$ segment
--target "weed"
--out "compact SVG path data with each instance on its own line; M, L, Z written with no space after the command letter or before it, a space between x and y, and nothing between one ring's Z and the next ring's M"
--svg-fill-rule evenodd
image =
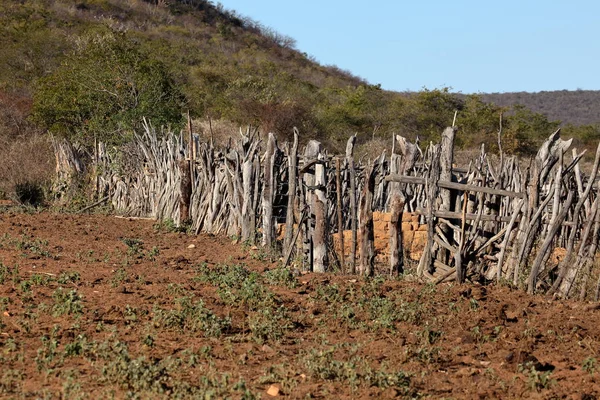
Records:
M376 370L371 369L367 363L362 379L370 386L376 387L384 389L390 387L392 387L408 389L410 382L410 375L402 371L392 372L387 371L385 364L380 369Z
M239 288L244 281L251 275L250 271L241 265L218 265L211 269L205 263L195 267L195 269L198 275L195 279L202 282L206 282L214 286L233 288Z
M83 355L90 346L88 342L87 337L83 334L81 334L76 337L74 341L67 343L64 347L63 358L73 357Z
M114 275L111 279L111 287L115 288L124 283L128 281L128 275L126 270L122 267L115 271Z
M47 258L56 259L58 258L51 254L47 248L48 246L48 241L23 234L18 238L13 238L8 234L4 234L0 239L0 245L4 246L6 245L11 246L18 250L23 251L22 256L34 259Z
M18 370L14 369L8 369L4 370L0 379L0 393L5 394L13 394L15 395L22 394L21 388L24 377L24 373Z
M9 297L0 297L0 311L4 311L7 310L8 306L10 303L11 302Z
M52 283L53 279L51 276L39 274L33 274L30 278L30 280L34 285L39 286L47 286L51 281Z
M188 330L193 332L202 331L208 337L217 337L231 328L231 318L221 318L212 313L212 311L205 307L204 303L201 299L193 303L190 297L184 297L176 300L176 308L169 310L165 310L155 306L153 310L153 322L155 327L161 327L169 329Z
M57 279L57 283L62 284L76 283L80 281L80 273L76 271L71 271L73 272L61 272Z
M155 246L153 246L151 250L149 250L147 254L147 258L151 261L155 261L156 257L160 254L160 250Z
M139 239L131 238L122 238L121 241L128 247L127 254L131 256L138 256L141 254L143 247L143 241Z
M475 298L471 298L469 302L469 306L472 311L475 311L479 309L479 303Z
M264 308L252 313L248 317L248 325L250 329L252 338L259 344L261 344L269 340L276 341L282 339L287 331L292 328L293 324L284 306L281 306L277 308Z
M5 264L0 263L0 284L4 284L6 280L10 277L10 271L9 267L4 265Z
M358 386L359 382L358 370L355 357L346 362L334 359L335 346L328 349L320 351L315 349L310 350L303 360L303 364L311 375L316 378L333 381L339 381L347 383L355 390Z
M318 285L316 292L316 299L324 302L331 306L332 305L343 303L345 299L344 295L337 284L331 285Z
M41 339L42 343L42 347L37 350L37 355L35 359L37 366L39 372L45 370L49 375L51 372L51 367L53 364L53 362L58 355L58 342L55 338L44 335Z
M582 367L583 371L584 371L592 375L595 373L597 362L596 358L592 357L587 357L587 358L583 360Z
M173 296L182 296L184 295L186 291L185 290L181 284L171 283L167 285L167 293Z
M155 231L160 232L175 233L180 232L178 233L183 233L187 232L187 228L186 226L182 226L180 227L176 224L174 220L170 219L166 219L160 221L153 226Z
M31 292L32 282L28 280L24 280L26 281L21 281L19 286L21 291L24 293L28 293Z
M299 284L297 279L295 275L287 268L276 268L268 271L263 274L267 283L271 285L281 285L290 288L296 288Z
M551 378L552 371L538 371L533 363L529 362L525 364L519 364L518 369L519 372L527 376L529 388L533 391L538 391L544 389L548 389L556 384L556 380Z
M54 316L69 315L74 315L78 316L82 313L83 309L81 302L81 298L76 290L66 291L60 286L57 290L55 290L52 296L55 304L52 309Z

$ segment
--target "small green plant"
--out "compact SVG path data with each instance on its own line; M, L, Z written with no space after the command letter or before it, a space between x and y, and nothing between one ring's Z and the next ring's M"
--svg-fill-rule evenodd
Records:
M126 269L122 267L118 269L117 269L111 279L111 287L115 288L124 283L128 281L128 275Z
M187 330L194 332L201 331L208 337L218 337L231 328L231 321L229 317L221 318L215 315L212 311L205 307L204 303L201 299L193 303L191 297L184 297L176 300L176 307L169 310L165 310L155 305L153 311L153 323L156 328L160 327L168 329Z
M475 298L471 298L469 302L470 309L474 311L478 310L479 308L479 303Z
M35 360L37 365L38 371L42 371L45 370L48 374L52 372L51 367L53 364L53 362L58 355L58 341L53 337L45 335L41 339L42 343L42 347L37 350L37 355Z
M281 306L277 308L262 308L255 312L251 313L248 317L248 325L251 332L251 336L259 345L267 341L276 341L282 339L287 331L293 327L292 322L284 306Z
M298 281L296 277L288 268L275 268L277 269L270 270L264 273L263 277L264 276L267 283L273 285L281 285L285 286L289 288L294 288L299 285Z
M4 264L0 263L0 284L4 284L6 280L10 277L10 271L9 267L5 266Z
M518 369L519 372L527 376L529 388L533 391L538 391L544 389L548 389L556 384L556 380L551 378L552 371L538 371L535 367L532 362L529 362L525 364L519 364Z
M28 236L24 234L17 239L13 239L9 242L17 249L23 251L23 256L28 257L34 259L38 259L43 257L48 258L57 259L47 249L48 245L48 241Z
M80 273L76 271L71 271L73 272L61 272L57 279L57 283L62 284L76 283L80 281Z
M131 238L124 238L120 240L128 247L127 254L131 256L140 256L143 248L143 241L139 239Z
M79 316L83 311L83 307L81 303L81 298L76 290L67 291L60 287L55 290L52 296L54 301L54 305L52 309L54 316L68 315L72 315Z
M155 261L157 256L160 254L160 250L155 246L153 246L151 250L149 250L147 254L147 258L151 261Z
M584 371L592 375L595 373L597 363L597 359L593 357L587 357L587 358L583 360L582 367L583 371Z
M179 232L180 233L184 233L188 230L186 226L178 227L174 220L170 219L166 219L158 222L159 223L154 224L154 227L155 231L173 233Z

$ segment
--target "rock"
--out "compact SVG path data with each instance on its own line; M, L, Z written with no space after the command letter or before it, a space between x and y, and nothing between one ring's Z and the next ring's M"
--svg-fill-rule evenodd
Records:
M189 244L187 248L189 249L193 249L197 247L196 246L195 244L191 244L190 245Z
M268 388L267 393L270 396L275 397L279 396L280 392L280 388L276 385L272 385Z

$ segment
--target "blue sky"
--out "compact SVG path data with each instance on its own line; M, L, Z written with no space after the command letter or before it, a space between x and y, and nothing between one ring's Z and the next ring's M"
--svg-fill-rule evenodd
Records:
M296 39L298 49L313 56L322 64L334 64L388 90L404 91L448 87L461 93L560 90L600 90L600 1L506 0L499 2L456 0L367 1L309 0L298 1L280 0L221 0L222 5Z

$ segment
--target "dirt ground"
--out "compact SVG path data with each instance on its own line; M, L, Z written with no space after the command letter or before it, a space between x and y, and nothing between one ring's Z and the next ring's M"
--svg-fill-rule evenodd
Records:
M259 249L233 243L231 238L178 233L168 224L98 215L72 215L44 212L27 214L16 208L3 207L0 216L0 398L86 399L91 398L352 398L540 398L595 399L600 395L598 355L600 340L600 307L596 304L566 302L530 295L506 286L450 285L431 286L416 282L410 275L392 281L381 277L368 280L349 275L304 273L278 268L278 259Z

